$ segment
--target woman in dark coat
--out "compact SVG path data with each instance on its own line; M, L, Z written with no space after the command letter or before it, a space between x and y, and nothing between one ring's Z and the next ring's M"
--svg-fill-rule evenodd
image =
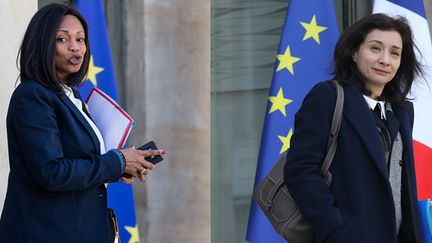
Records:
M410 243L423 242L417 199L412 139L412 131L414 115L412 102L407 101L407 95L416 76L422 73L420 65L415 55L412 33L406 19L389 17L383 14L376 14L366 17L348 28L341 36L334 51L335 78L343 85L345 97L341 127L338 139L338 147L330 169L333 179L329 188L319 175L320 169L326 153L328 135L335 104L336 94L335 90L329 82L319 83L309 92L295 118L295 132L292 138L284 171L285 182L303 215L311 225L314 232L314 242L343 243Z
M88 70L90 55L87 26L85 20L76 10L61 4L50 4L40 9L33 17L28 27L20 49L20 81L11 98L7 116L7 129L10 170L6 197L0 221L0 242L5 243L26 242L39 243L95 243L114 243L114 226L107 205L107 195L105 183L120 180L130 182L132 181L121 176L125 171L143 182L146 175L154 166L143 157L162 154L162 150L142 151L134 148L105 150L103 138L91 118L76 89L83 79Z

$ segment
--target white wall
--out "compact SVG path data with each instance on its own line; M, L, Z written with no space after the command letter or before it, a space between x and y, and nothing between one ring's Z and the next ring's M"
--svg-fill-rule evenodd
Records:
M0 45L2 48L2 56L0 59L0 80L1 84L0 93L0 211L2 210L6 191L9 169L7 148L6 127L6 115L10 96L14 88L18 75L18 71L16 63L16 59L19 47L27 25L33 15L37 9L37 0L22 0L18 1L14 0L0 0Z

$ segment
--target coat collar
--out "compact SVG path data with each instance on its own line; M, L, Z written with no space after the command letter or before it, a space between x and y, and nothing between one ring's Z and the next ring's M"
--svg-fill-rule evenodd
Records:
M87 114L89 118L93 121L93 120L88 110L87 104L84 102L81 96L79 91L77 89L73 88L72 89L73 95L77 98L81 100L82 104L82 110Z
M93 143L95 151L99 154L100 152L100 144L99 140L97 136L90 125L79 110L78 109L66 95L63 91L62 93L58 95L60 100L66 105L75 117L81 124L89 134ZM80 95L78 91L74 89L72 89L73 92L75 96L76 97L82 100ZM83 109L85 113L89 115L85 106L83 102Z
M407 107L409 106L408 102L401 105L395 106L394 106L393 110L396 118L397 118L401 125L399 131L401 135L403 142L403 152L404 160L412 159L414 155L412 143L412 127L413 121L410 119L413 119L414 114L413 113L412 107L411 106L411 110Z
M360 90L356 85L348 85L344 87L345 94L344 115L349 123L351 123L366 147L379 171L386 178L388 178L388 170L386 164L384 153L382 152L384 149L382 143L380 143L380 139L373 116L368 105L364 99ZM411 131L407 110L400 106L394 106L394 112L400 123L400 127L399 131L403 139L404 152L410 147L408 143L412 139L410 131Z

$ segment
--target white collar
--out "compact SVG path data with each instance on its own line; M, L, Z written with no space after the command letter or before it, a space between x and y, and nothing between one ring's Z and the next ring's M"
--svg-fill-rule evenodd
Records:
M62 86L64 93L65 91L66 96L75 98L73 94L73 91L71 87L64 85Z
M382 118L386 119L386 115L385 112L386 108L385 103L386 105L385 101L378 101L371 98L365 95L363 95L364 99L365 99L369 106L372 110L375 108L378 103L380 103L381 107L382 107L381 112L381 118Z

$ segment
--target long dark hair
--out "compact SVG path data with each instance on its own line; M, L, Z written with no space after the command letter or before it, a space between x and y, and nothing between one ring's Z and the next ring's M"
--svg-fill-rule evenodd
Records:
M65 4L57 4L53 3L46 6L38 10L31 20L28 26L23 39L18 55L20 70L20 78L21 82L28 80L36 80L45 86L58 92L62 92L62 85L67 85L73 87L78 86L83 80L88 70L90 58L90 51L88 29L87 23L81 14L73 8ZM65 80L61 80L57 77L55 67L56 43L55 41L56 37L57 27L64 15L73 15L80 21L84 29L85 35L85 42L87 50L84 56L82 65L79 71L68 75Z
M353 55L364 41L369 33L374 30L395 31L399 33L402 39L402 50L400 67L392 80L385 86L381 96L384 99L392 103L400 103L406 100L408 92L410 91L413 81L417 75L423 75L422 67L415 55L415 49L418 49L413 40L412 32L406 18L400 16L393 18L383 14L375 14L365 17L346 29L339 38L334 51L334 71L335 79L339 80L343 83L355 83L359 84L364 94L370 95L371 91L365 85L363 76L358 69L357 65L353 60Z

